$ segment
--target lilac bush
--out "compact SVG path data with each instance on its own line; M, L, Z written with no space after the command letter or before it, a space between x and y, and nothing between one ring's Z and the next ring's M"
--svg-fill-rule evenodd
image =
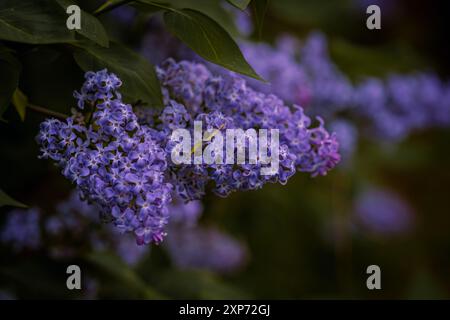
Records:
M294 105L292 109L287 106L276 95L267 95L249 88L243 78L234 74L215 76L202 64L184 61L178 63L169 58L156 70L162 86L165 108L160 112L148 109L137 108L136 113L131 106L123 103L119 89L122 82L113 74L109 74L106 70L86 73L86 80L80 91L74 93L78 109L65 121L49 119L42 123L37 139L41 147L41 157L53 159L62 170L63 175L75 184L82 197L99 208L103 216L110 218L120 231L134 233L138 244L160 243L166 234L165 228L169 220L168 206L173 192L185 201L200 199L205 193L207 184L213 183L212 189L218 196L227 196L233 191L258 189L268 182L285 184L296 171L307 172L312 176L324 175L338 163L340 158L336 136L326 131L322 118L317 118L317 126L305 115L301 107ZM170 138L173 130L183 128L193 131L195 120L201 120L205 130L216 130L222 132L229 128L250 129L278 129L280 133L279 170L272 175L260 174L261 163L225 164L178 165L172 162L170 156L174 143Z

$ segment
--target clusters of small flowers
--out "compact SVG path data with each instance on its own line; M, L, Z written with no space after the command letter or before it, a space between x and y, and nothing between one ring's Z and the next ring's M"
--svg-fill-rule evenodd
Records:
M9 213L1 233L1 242L8 245L18 252L43 249L54 259L73 257L87 251L99 251L112 250L126 263L131 266L138 264L150 251L150 247L137 245L132 236L128 234L120 235L114 226L102 224L99 208L86 202L80 198L79 194L75 189L67 199L56 205L55 214L42 214L40 210L36 208L14 210ZM231 272L243 266L246 256L246 249L243 244L214 229L198 226L198 222L203 210L202 202L196 201L185 203L178 198L174 203L169 205L171 219L168 229L167 244L164 248L173 260L174 265L180 268L201 268L216 272Z
M34 250L40 247L42 239L39 222L41 213L37 208L32 208L28 210L16 209L8 213L3 229L0 234L0 239L2 243L9 244L15 251Z
M392 191L374 187L370 187L361 193L357 198L354 205L354 219L357 226L361 226L365 230L377 235L393 235L408 232L413 226L414 214L412 208L398 195Z
M368 132L379 138L396 141L407 137L412 131L434 127L450 127L450 84L443 83L437 76L429 73L419 73L410 75L391 75L385 81L375 78L366 79L355 88L355 112L370 124Z
M312 127L310 118L305 115L301 107L295 105L292 111L279 98L256 91L246 85L246 81L240 76L233 74L214 76L203 64L185 61L177 62L168 58L157 70L164 97L165 108L157 119L150 120L149 123L155 123L160 136L160 141L169 154L174 144L169 140L172 130L179 128L193 130L196 119L202 121L203 131L214 130L223 133L228 129L238 128L243 130L252 129L278 129L280 138L279 159L279 171L272 175L261 175L261 163L249 164L248 157L245 164L228 164L176 165L169 162L169 170L173 179L173 184L179 197L187 201L201 198L204 194L206 185L210 182L214 183L213 191L220 196L226 196L235 190L252 190L260 188L267 182L279 182L284 185L296 170L308 172L313 176L324 175L339 162L338 144L335 135L331 135L324 127L322 119L318 119L318 126ZM141 122L148 121L149 113L138 112L143 116ZM246 139L246 148L250 142Z
M371 137L387 140L397 141L408 136L412 131L433 127L450 126L450 85L441 81L437 76L431 73L420 73L405 75L390 75L385 80L377 78L369 78L354 86L332 61L328 53L327 42L324 35L316 32L310 35L301 46L294 37L284 36L280 37L275 46L261 43L243 42L241 48L245 56L260 75L270 82L270 86L253 80L249 81L250 85L255 88L276 94L288 101L301 104L310 115L318 113L327 118L331 118L344 111L361 120L366 124L365 133Z
M133 232L139 244L160 243L165 235L164 228L168 221L167 205L170 201L171 185L163 180L167 164L165 151L157 143L154 131L148 127L139 124L131 106L123 103L118 90L122 83L115 75L103 70L98 72L87 72L81 91L73 93L78 101L78 113L64 121L49 119L41 124L37 140L41 147L41 157L53 159L61 168L64 176L75 183L82 196L99 207L104 215L110 217L122 232ZM80 112L85 116L80 118Z
M204 269L220 273L230 273L242 267L246 260L247 252L246 248L238 241L225 234L213 228L207 228L198 227L194 228L186 228L182 231L178 230L171 235L167 240L167 248L172 261L178 269Z
M182 42L177 38L167 31L164 25L162 17L154 14L149 20L147 24L148 32L144 35L140 45L140 51L143 56L152 63L156 65L161 63L168 58L171 57L178 59L182 58L187 59L193 58L196 54Z

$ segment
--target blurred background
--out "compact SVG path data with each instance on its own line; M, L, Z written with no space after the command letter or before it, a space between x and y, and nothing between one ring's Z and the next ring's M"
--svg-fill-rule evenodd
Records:
M301 104L310 115L320 114L326 119L328 129L335 131L341 144L342 162L326 176L313 178L299 172L285 185L266 185L262 190L234 193L225 200L209 193L201 203L173 204L174 216L194 216L192 224L171 222L168 238L162 245L141 248L101 223L95 212L78 201L71 185L51 162L37 159L39 148L34 139L44 116L28 112L25 126L11 107L4 116L9 122L0 124L0 189L31 208L25 209L0 208L0 297L5 299L38 298L98 299L105 298L186 298L199 299L258 298L262 299L345 298L391 299L406 298L442 299L450 297L450 216L448 206L450 190L450 171L446 166L450 161L450 85L447 81L450 70L447 24L450 10L448 1L364 0L270 0L261 32L255 28L251 11L242 13L228 5L209 6L203 1L197 1L237 39L247 60L271 84L267 85L249 83L264 91L277 94L288 102ZM83 74L70 55L38 47L20 57L25 66L19 86L35 104L68 113L75 103L71 93L82 85ZM170 56L180 59L199 59L163 29L160 17L132 7L123 7L104 15L102 19L112 37L139 51L155 64ZM66 287L66 266L78 264L82 271L82 290L69 291ZM381 30L367 30L366 7L376 3L381 9ZM373 263L381 268L381 290L368 290L366 268ZM92 12L102 1L78 1L82 7Z

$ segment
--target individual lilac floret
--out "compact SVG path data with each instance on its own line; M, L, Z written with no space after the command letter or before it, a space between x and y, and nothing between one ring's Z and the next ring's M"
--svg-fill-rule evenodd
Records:
M5 244L9 244L16 251L21 251L26 249L35 250L39 248L41 244L41 234L39 222L40 218L40 211L36 208L32 208L27 210L21 209L15 209L8 214L6 221L0 236L1 242Z
M87 109L86 117L81 124L74 121L80 117L70 117L65 122L54 119L45 120L41 125L37 140L41 146L41 157L53 159L62 169L63 175L77 185L83 197L100 207L103 214L109 216L121 231L134 233L139 244L160 243L165 235L164 228L168 221L167 205L170 201L171 185L163 181L166 168L166 154L156 141L153 130L139 124L131 106L123 103L120 94L117 90L122 83L115 75L103 70L96 73L90 72L86 73L86 80L80 92L75 92L80 110Z
M366 229L376 234L387 235L402 234L412 229L414 214L410 206L400 197L396 194L387 190L374 188L370 188L358 196L354 206L355 216L356 222Z

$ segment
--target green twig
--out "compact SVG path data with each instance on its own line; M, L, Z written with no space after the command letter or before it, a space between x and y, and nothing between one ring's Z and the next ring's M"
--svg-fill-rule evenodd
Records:
M50 116L64 120L69 117L68 116L68 115L54 111L47 109L46 108L31 104L28 104L26 108L36 112Z

